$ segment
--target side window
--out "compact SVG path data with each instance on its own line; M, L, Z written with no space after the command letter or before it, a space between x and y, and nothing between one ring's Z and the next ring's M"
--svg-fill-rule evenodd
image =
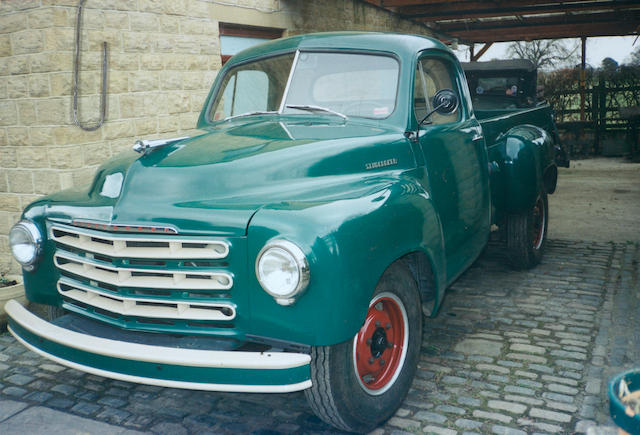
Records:
M414 87L414 108L416 117L418 121L422 120L429 111L432 110L433 98L438 91L442 89L451 89L457 92L451 69L447 63L439 59L426 57L419 60L417 66ZM450 115L442 115L438 113L434 113L425 123L440 124L454 122L460 119L460 111L458 110Z

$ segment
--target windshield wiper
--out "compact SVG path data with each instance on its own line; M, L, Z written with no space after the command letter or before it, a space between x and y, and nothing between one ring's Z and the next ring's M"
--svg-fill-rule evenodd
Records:
M251 116L258 115L269 114L273 114L278 113L275 111L255 111L251 112L248 112L236 115L230 116L225 118L224 121L227 121L235 118Z
M324 112L332 114L340 117L347 121L348 117L346 115L330 109L324 107L312 105L286 105L286 108L289 108L301 110L315 112Z

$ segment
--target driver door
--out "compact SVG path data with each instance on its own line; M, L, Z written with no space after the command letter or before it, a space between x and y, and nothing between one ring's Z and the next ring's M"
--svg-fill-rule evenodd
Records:
M481 128L476 118L468 115L465 94L460 91L465 82L458 80L454 63L447 58L438 56L424 56L418 60L414 86L414 110L417 122L421 121L432 108L434 94L442 89L452 89L458 96L460 104L456 111L446 115L435 113L425 120L420 128L419 143L424 156L429 186L426 186L439 213L444 237L444 245L447 263L447 283L451 282L474 261L486 244L490 227L490 201L487 156Z

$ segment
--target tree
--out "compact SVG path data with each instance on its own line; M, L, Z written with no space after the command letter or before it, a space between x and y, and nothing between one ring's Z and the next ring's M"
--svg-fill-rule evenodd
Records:
M549 70L565 67L572 67L579 63L579 58L577 53L579 44L577 42L571 43L556 39L551 40L517 41L510 44L507 49L507 55L514 59L526 59L531 60L538 69Z
M640 46L638 46L630 53L629 57L627 57L626 61L626 65L636 66L640 66Z
M606 72L615 72L618 68L618 62L610 57L605 57L601 62L601 69Z

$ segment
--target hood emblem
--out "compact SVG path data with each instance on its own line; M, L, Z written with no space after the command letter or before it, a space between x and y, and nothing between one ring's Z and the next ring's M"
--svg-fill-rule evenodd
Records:
M167 139L147 140L137 140L132 148L135 151L142 154L142 155L146 155L151 152L159 148L170 144L176 142L190 138L187 136L183 137Z
M365 169L368 170L376 169L388 166L396 165L398 162L396 158L390 158L392 159L382 160L383 161L370 162L365 164Z

